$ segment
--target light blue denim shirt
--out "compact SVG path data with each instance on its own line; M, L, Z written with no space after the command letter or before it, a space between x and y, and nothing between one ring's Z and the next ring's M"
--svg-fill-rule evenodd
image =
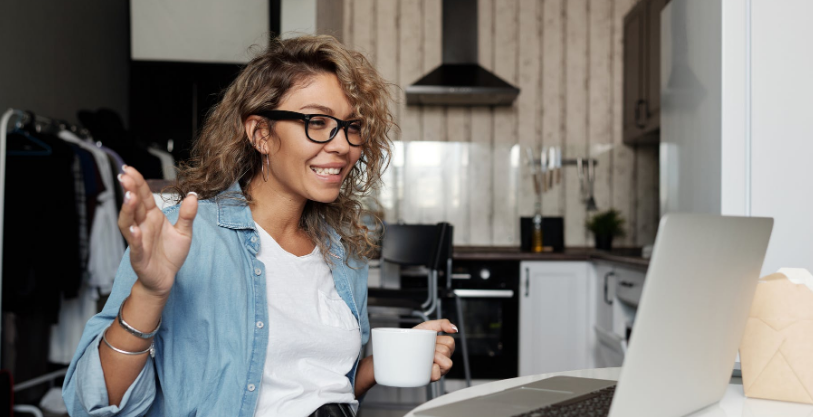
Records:
M213 199L200 201L193 229L193 239L189 254L178 274L162 315L162 325L154 340L156 357L148 360L136 379L126 392L119 406L109 405L98 349L102 333L116 316L120 305L128 295L137 278L129 262L129 250L125 253L116 276L112 292L103 310L88 321L76 353L69 367L63 387L63 397L69 413L74 416L253 416L259 395L269 335L264 324L267 320L266 268L274 268L258 261L259 238L249 207L222 195ZM369 338L369 323L367 315L367 262L350 257L348 266L345 262L348 256L338 234L330 229L330 254L334 262L330 265L337 292L347 304L359 323L362 343L359 354ZM163 210L172 224L178 219L178 205ZM354 386L358 360L347 376ZM227 192L240 192L236 183Z

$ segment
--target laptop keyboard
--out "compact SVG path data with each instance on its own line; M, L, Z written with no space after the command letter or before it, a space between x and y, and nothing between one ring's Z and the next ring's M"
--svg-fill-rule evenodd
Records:
M608 416L615 389L615 385L607 388L594 392L580 398L563 403L549 405L538 409L514 416L515 417L604 417Z

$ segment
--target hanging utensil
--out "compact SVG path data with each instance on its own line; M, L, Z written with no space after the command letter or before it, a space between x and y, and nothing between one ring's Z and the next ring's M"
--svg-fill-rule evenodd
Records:
M549 188L553 188L554 185L556 165L556 152L555 147L550 147L548 150L548 163L549 167L550 175L548 179Z
M597 211L598 209L595 201L594 194L595 172L595 165L596 161L590 157L588 160L587 174L588 188L589 193L588 198L586 203L586 207L587 211Z
M541 193L541 183L536 162L534 158L533 149L530 147L526 147L526 154L528 158L528 164L530 165L532 178L533 180L534 190L538 197Z
M547 156L547 152L543 149L540 156L540 160L542 176L542 186L543 192L547 192L549 188L548 184L549 170Z
M586 192L585 189L584 173L583 166L583 162L581 158L576 158L577 171L579 183L580 197L581 200L584 201Z

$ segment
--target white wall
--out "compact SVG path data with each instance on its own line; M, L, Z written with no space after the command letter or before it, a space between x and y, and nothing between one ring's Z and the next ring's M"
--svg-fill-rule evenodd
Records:
M113 1L79 0L71 1L52 0L48 1L23 1L1 2L3 20L0 24L0 113L9 108L27 109L47 117L62 119L78 125L77 111L83 109L111 108L120 114L127 124L129 99L128 87L129 71L127 16L127 2Z
M303 34L315 34L317 25L317 4L316 0L281 0L281 15L280 30L283 38L286 38Z
M661 74L661 182L662 194L661 209L662 213L673 211L719 213L721 209L721 145L720 141L722 114L721 32L721 0L677 0L670 3L662 13Z
M774 217L775 221L771 244L769 248L764 270L773 271L780 267L805 267L813 272L813 174L811 170L813 154L813 76L813 56L810 44L813 34L810 18L813 14L813 2L806 0L752 0L751 72L752 76L751 150L752 166L751 189L751 211L753 215Z
M810 99L813 95L813 60L808 43L813 36L813 27L806 17L813 14L813 2L805 0L673 0L662 13L662 144L661 167L663 211L684 211L772 217L776 220L762 274L774 272L780 267L802 267L813 270L813 188L808 167L813 150L813 129ZM675 71L681 72L681 79L688 80L690 71L698 81L689 88L675 89L668 81ZM675 25L684 25L688 28L682 36Z
M251 56L247 49L253 45L266 46L269 29L269 4L267 0L242 0L238 1L220 0L138 0L130 2L131 11L132 59L139 60L178 61L240 63L247 62Z

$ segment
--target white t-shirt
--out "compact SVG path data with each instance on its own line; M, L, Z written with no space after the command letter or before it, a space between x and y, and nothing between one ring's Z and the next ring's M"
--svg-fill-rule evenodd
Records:
M268 320L267 327L269 338L260 391L255 417L276 416L307 416L325 403L347 403L357 407L353 387L346 375L353 367L361 348L361 337L358 323L347 304L341 299L335 287L331 271L318 248L307 255L298 257L284 250L270 235L257 225L260 241L257 259L265 264L268 307Z

